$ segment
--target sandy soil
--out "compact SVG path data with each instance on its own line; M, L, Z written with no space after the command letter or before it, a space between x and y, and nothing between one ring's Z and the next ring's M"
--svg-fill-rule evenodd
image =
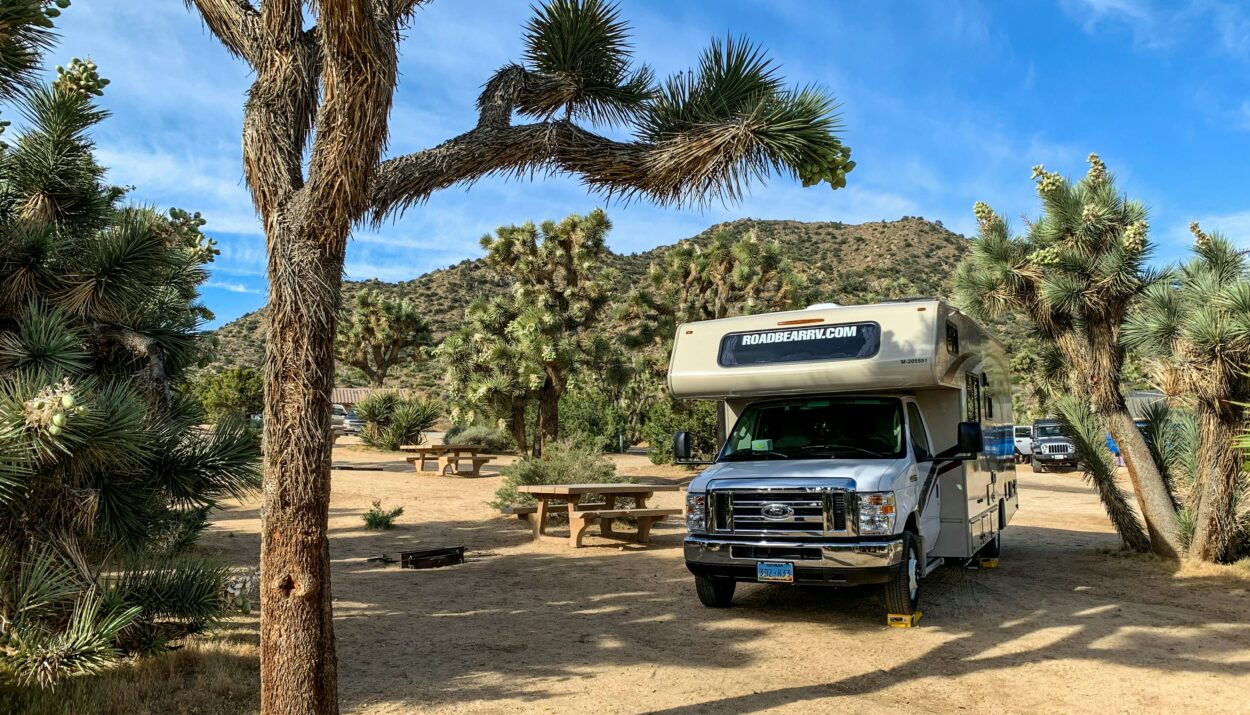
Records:
M682 561L682 528L676 518L656 527L649 548L587 536L588 547L575 551L555 542L532 543L524 523L497 515L486 505L500 481L490 467L473 480L422 474L389 456L343 445L334 450L337 464L383 464L384 471L334 471L330 523L342 706L346 712L645 712L678 713L824 711L890 712L1149 712L1189 708L1205 712L1250 712L1250 569L1234 567L1179 571L1149 558L1116 554L1117 542L1095 496L1076 474L1039 474L1021 469L1021 509L1005 536L1001 569L979 571L948 565L924 582L922 623L915 629L886 628L876 591L740 585L734 608L722 612L701 607ZM256 565L258 546L257 503L233 506L219 515L203 543L237 565ZM410 549L464 544L470 551L466 565L416 572L367 562L366 557ZM376 499L406 508L394 531L364 531L359 515ZM618 470L674 484L688 481L681 470L653 467L641 456L618 457ZM679 506L681 494L660 494L656 504Z

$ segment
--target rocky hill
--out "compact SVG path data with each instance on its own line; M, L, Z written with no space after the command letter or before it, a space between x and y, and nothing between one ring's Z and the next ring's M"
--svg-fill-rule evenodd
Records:
M952 272L967 248L967 240L936 223L913 216L898 220L854 225L832 222L770 221L747 219L715 225L689 240L705 243L720 229L739 235L752 231L762 239L778 241L797 268L805 274L820 300L848 304L919 295L950 296ZM506 284L491 272L481 259L472 259L396 284L374 280L344 283L345 302L357 290L370 287L411 300L427 317L438 337L452 330L461 322L464 307L477 297L506 290ZM264 309L243 316L215 331L218 344L216 366L259 366L263 352ZM643 253L611 256L613 265L622 274L622 286L638 285L650 264L672 247L662 246ZM396 386L428 387L435 377L430 370L415 368L394 370L389 381ZM339 385L364 385L363 377L354 370L341 365Z

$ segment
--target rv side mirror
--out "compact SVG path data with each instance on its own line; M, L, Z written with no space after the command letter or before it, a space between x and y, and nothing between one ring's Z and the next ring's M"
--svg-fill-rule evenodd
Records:
M958 424L958 453L974 455L982 452L984 447L982 428L980 422L962 422Z
M673 441L673 450L674 458L678 461L683 461L690 460L692 452L690 441L689 433L685 431L679 431L674 434Z

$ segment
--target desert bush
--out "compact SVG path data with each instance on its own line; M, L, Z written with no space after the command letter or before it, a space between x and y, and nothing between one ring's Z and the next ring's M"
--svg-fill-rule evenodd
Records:
M496 492L494 501L489 504L494 508L499 509L507 506L534 503L533 498L516 490L520 485L547 484L614 483L631 481L616 475L614 464L593 445L582 439L565 438L547 445L541 457L526 457L502 468L503 484Z
M258 372L249 368L228 368L218 373L205 373L192 383L191 391L201 402L209 422L216 423L225 419L233 418L246 420L252 415L260 413L263 408L263 385L261 376Z
M422 443L424 437L423 433L431 428L442 413L441 404L418 397L402 397L390 391L373 393L356 405L356 413L365 423L360 439L368 446L381 450L396 451L401 445Z
M690 433L694 458L709 459L715 455L718 446L716 436L716 413L719 403L710 401L679 402L671 399L658 400L648 414L642 430L644 439L648 444L648 455L653 464L672 464L672 438L676 431L686 431Z
M373 530L388 530L393 527L395 519L403 514L404 510L403 507L395 507L388 510L383 508L381 500L374 500L370 509L363 514L362 517L366 529Z
M620 435L626 435L626 442L630 441L630 418L608 391L599 385L589 385L577 384L561 397L561 428L564 433L575 438L595 443L602 451L619 452Z
M502 453L510 451L514 445L510 436L498 428L485 425L454 425L445 432L443 444L466 444L483 445L487 453Z

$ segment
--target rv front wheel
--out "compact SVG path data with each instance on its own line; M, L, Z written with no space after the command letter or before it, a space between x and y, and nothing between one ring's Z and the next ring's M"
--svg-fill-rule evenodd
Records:
M716 579L708 576L696 575L695 580L696 590L699 600L704 606L712 608L725 608L731 605L736 585L736 581L729 579Z
M920 556L915 537L909 531L903 534L903 558L889 581L884 584L883 589L884 603L889 614L911 615L917 611L920 592L920 575L921 569Z

